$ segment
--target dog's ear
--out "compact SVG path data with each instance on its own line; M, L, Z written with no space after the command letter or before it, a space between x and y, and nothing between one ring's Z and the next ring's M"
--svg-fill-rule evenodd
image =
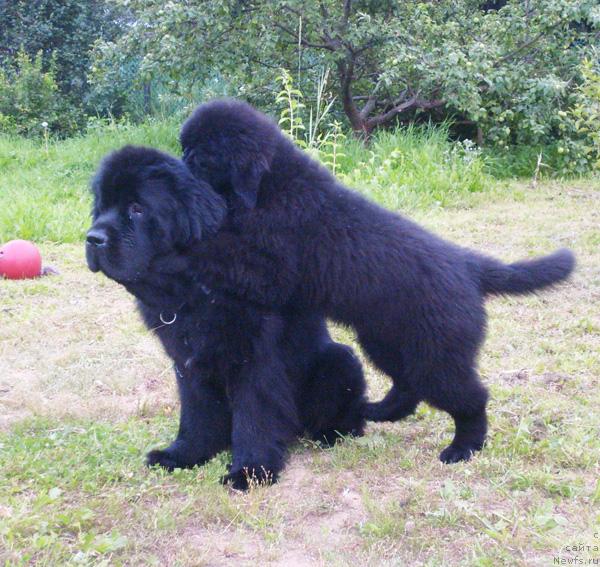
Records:
M181 224L187 228L188 232L188 245L198 242L207 236L216 233L224 221L227 211L226 203L223 197L219 195L207 184L192 177L188 186L186 194L188 199L186 204L178 213L185 216L185 222L182 218Z
M172 237L181 246L187 246L192 242L201 240L203 231L199 215L195 214L194 207L195 200L193 196L197 182L187 170L182 170L179 164L165 162L147 167L145 173L145 183L151 183L160 182L173 189L173 194L178 196L177 201L173 199L171 206L175 213L174 223L171 228ZM172 191L165 191L166 196L170 195Z
M194 213L193 209L181 206L176 212L175 235L176 241L182 246L187 247L193 243L201 240L203 235L201 224Z
M231 183L234 193L239 197L246 208L251 209L255 207L257 203L260 185L264 175L269 171L269 165L264 155L254 157L256 159L247 159L242 162L234 161L231 168Z

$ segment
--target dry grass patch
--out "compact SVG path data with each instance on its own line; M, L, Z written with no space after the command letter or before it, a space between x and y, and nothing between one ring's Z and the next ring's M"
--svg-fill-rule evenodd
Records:
M489 301L489 335L480 360L482 374L491 389L489 443L483 452L470 462L445 467L436 460L439 452L450 440L453 428L448 416L421 405L416 415L400 423L369 426L366 436L325 450L306 440L294 448L280 484L238 495L218 485L229 455L222 454L202 468L170 474L143 468L144 451L170 441L176 429L177 403L169 361L132 311L133 301L119 286L86 271L80 245L42 246L46 262L60 268L61 275L28 282L0 282L0 460L0 564L245 565L552 565L555 557L575 557L564 547L577 544L592 546L577 556L600 558L593 546L600 546L600 464L600 191L590 184L547 186L534 191L522 186L505 187L503 195L473 195L471 208L420 211L419 220L443 235L509 260L548 252L559 246L571 246L578 255L578 270L571 282L551 292L524 298L502 298ZM370 396L379 399L390 385L387 378L368 367ZM337 340L354 341L349 330L335 328Z

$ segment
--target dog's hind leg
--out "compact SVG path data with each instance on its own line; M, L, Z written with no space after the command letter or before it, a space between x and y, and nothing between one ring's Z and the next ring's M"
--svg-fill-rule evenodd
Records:
M341 437L362 435L365 423L364 416L365 395L366 385L361 364L351 348L345 345L332 342L317 356L299 403L300 415L304 426L314 439L332 445Z
M420 400L413 392L407 389L403 389L395 383L388 393L381 401L367 404L365 410L365 415L366 419L377 422L386 421L395 421L400 420L414 413Z
M445 463L452 463L469 460L475 452L481 450L485 441L487 430L486 406L488 398L488 391L480 382L477 373L470 369L468 378L453 376L446 371L443 387L435 390L425 399L434 406L450 413L455 423L455 435L452 443L441 452L440 460Z
M407 375L407 370L403 361L405 356L397 345L389 345L363 334L359 333L359 340L362 347L374 364L393 379L393 385L384 398L378 402L372 402L365 405L365 416L367 420L378 422L387 421L396 421L407 417L413 414L422 398L411 384ZM422 370L413 365L412 371L421 374Z

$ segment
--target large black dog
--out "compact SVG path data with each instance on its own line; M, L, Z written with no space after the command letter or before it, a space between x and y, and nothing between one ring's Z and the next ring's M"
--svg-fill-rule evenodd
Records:
M199 106L182 128L180 136L185 161L196 176L206 180L229 202L229 227L205 245L202 255L196 259L210 284L237 293L245 289L244 297L271 307L289 306L318 313L355 327L360 343L373 362L394 379L392 388L382 401L367 405L366 418L377 421L402 419L412 413L421 400L450 413L456 423L455 439L439 456L444 463L466 460L483 445L487 431L486 406L488 395L476 372L476 358L485 333L484 296L491 294L526 294L566 279L575 265L572 253L565 249L543 258L507 264L440 239L402 216L385 210L344 187L323 167L296 147L272 121L246 103L223 99Z
M191 254L200 241L213 239L225 216L225 201L206 184L195 179L182 161L152 149L127 147L104 158L93 182L93 224L87 236L86 252L89 269L102 272L128 289L138 299L138 306L148 328L156 332L174 363L181 404L179 435L167 449L150 451L147 462L171 469L201 464L231 446L234 460L226 479L237 488L246 488L249 476L261 481L274 481L282 468L287 445L304 430L316 438L332 443L338 434L362 434L365 384L360 363L349 347L332 342L322 317L292 310L276 313L204 286L197 271L178 259Z

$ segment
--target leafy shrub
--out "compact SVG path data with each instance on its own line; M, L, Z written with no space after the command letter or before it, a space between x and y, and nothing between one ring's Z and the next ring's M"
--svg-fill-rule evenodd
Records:
M569 110L559 112L561 119L560 129L563 135L557 149L561 171L568 173L572 172L580 174L584 173L591 169L600 170L600 62L593 63L591 59L585 59L581 65L582 81L575 93L573 102Z
M243 98L259 102L263 109L270 103L270 85L280 67L298 72L296 88L303 90L313 82L320 68L331 68L331 90L336 93L336 112L344 113L352 129L368 135L379 128L422 119L423 115L439 123L452 117L479 129L479 138L495 145L519 144L536 145L554 142L559 121L556 113L570 97L577 82L572 80L583 57L590 55L597 43L600 14L597 0L564 0L483 2L474 0L439 0L435 2L357 2L286 0L281 2L225 0L193 0L167 3L167 10L162 0L128 0L127 5L134 11L137 20L105 51L140 59L140 69L149 76L168 78L178 85L203 81L215 71L227 76Z
M5 131L30 136L39 136L45 134L48 130L53 133L66 134L72 133L77 129L80 118L77 113L59 93L52 66L49 71L42 70L42 56L40 52L32 59L24 51L20 51L17 56L13 67L6 71L0 69L0 127Z
M448 124L408 127L376 132L366 145L355 136L346 137L338 120L329 120L334 98L327 97L326 85L328 73L324 71L318 79L314 105L307 102L308 98L294 86L291 74L283 69L278 79L282 87L275 100L281 106L279 123L283 130L301 147L318 159L344 182L389 208L394 209L447 203L458 195L483 190L488 183L481 151L472 141L450 142L448 138Z
M138 69L137 62L132 58L124 59L121 54L116 51L112 51L99 62L96 59L98 52L108 52L113 43L108 42L100 46L95 47L94 55L87 79L90 87L86 102L100 116L114 116L118 117L129 114L131 103L133 98L132 94L140 90L134 88Z
M0 2L0 66L5 67L16 58L19 50L24 51L33 59L37 53L42 52L42 68L46 71L52 66L54 78L61 94L66 97L77 107L85 100L88 90L87 75L90 63L90 50L95 41L99 39L110 41L119 35L131 21L131 16L124 2L108 0L11 0Z

